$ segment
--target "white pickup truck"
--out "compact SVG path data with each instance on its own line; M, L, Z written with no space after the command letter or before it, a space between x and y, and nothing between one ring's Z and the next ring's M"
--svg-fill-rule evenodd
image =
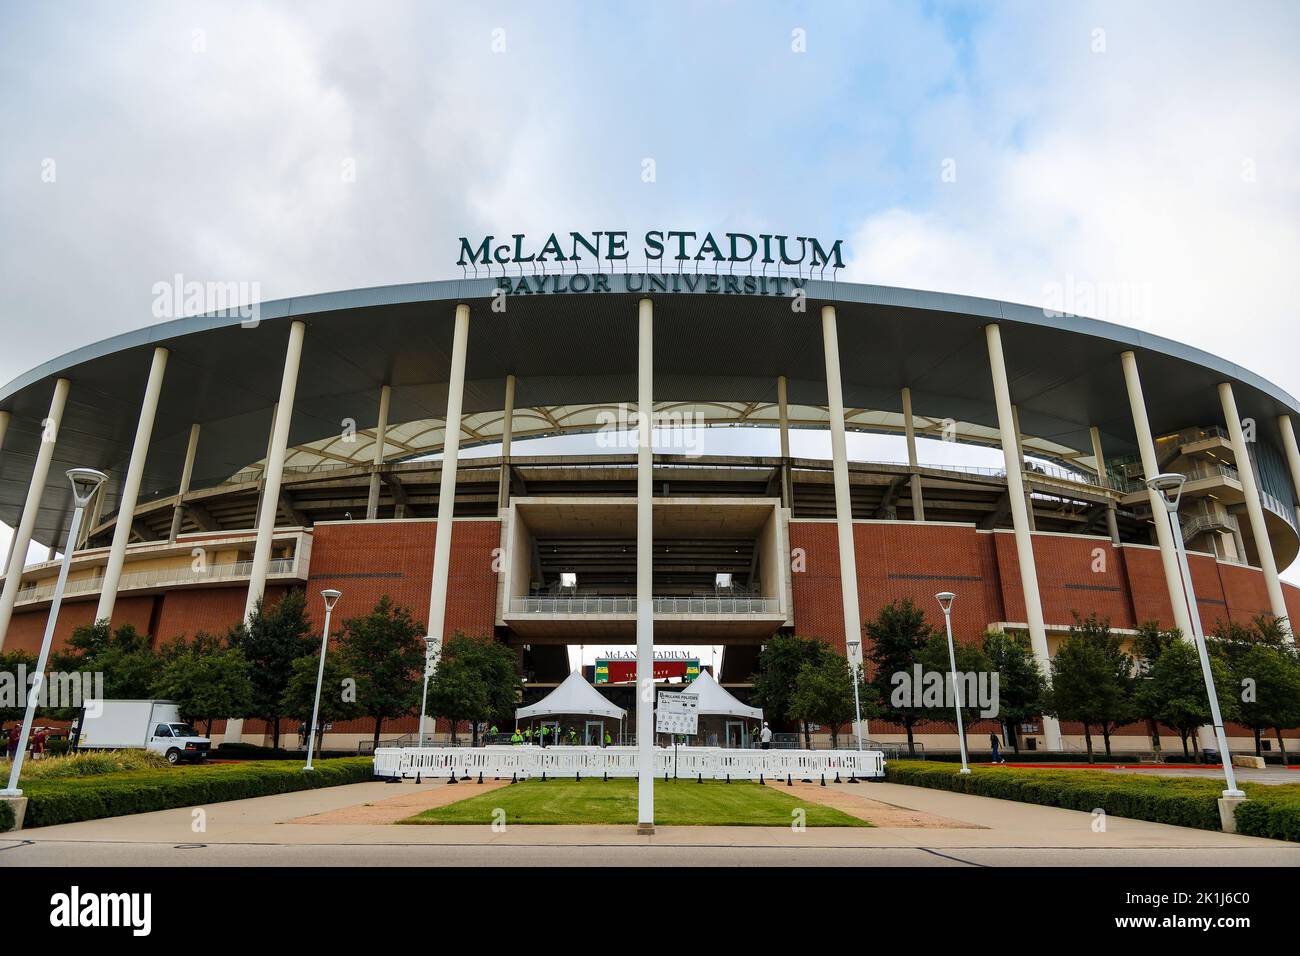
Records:
M79 749L143 749L160 754L173 764L183 761L200 761L207 757L211 744L210 739L199 735L180 719L179 708L175 702L162 700L100 700L86 702L77 743Z

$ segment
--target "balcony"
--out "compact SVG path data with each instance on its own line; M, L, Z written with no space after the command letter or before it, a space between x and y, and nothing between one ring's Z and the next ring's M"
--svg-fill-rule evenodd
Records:
M729 596L710 595L685 597L667 596L653 598L654 616L680 614L711 615L780 614L780 599L757 596ZM546 595L511 599L509 615L534 614L557 615L613 614L636 615L636 598L628 596L554 596Z
M151 591L168 589L242 583L249 580L253 561L239 561L234 563L213 565L199 572L189 568L165 568L122 573L117 592L124 594L136 591ZM39 604L52 600L56 583L43 581L23 585L17 593L16 606ZM98 595L102 586L103 577L98 576L66 582L65 599ZM288 558L269 561L268 580L284 579L305 580L305 573L299 575L296 559Z

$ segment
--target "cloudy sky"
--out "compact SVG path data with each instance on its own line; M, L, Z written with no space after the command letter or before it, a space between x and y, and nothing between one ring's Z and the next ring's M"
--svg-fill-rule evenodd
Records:
M172 278L258 282L264 297L454 276L457 235L587 229L697 228L844 237L850 279L1040 302L1050 289L1104 290L1115 300L1092 314L1158 332L1231 358L1300 395L1295 326L1300 216L1300 5L1293 3L657 3L653 4L199 3L5 3L0 9L0 324L0 381L78 345L150 323L153 283ZM882 458L887 445L864 438L855 453Z

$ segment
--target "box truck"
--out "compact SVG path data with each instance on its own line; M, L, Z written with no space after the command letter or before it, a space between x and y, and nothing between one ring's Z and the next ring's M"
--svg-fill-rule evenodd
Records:
M201 761L208 755L211 742L181 720L177 702L162 700L102 700L85 702L78 738L78 749L144 749L160 754L173 764L183 761Z

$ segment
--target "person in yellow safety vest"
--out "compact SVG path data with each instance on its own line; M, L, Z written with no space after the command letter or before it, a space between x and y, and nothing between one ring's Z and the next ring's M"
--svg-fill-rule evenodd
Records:
M576 745L577 741L577 733L575 729L571 726L568 730L568 736L570 745Z
M607 730L603 737L603 743L605 747L610 747L612 740L611 736Z
M532 743L533 732L531 726L524 730L523 735L525 743L530 744Z
M513 745L522 745L524 741L524 737L516 727L510 739L510 743Z

